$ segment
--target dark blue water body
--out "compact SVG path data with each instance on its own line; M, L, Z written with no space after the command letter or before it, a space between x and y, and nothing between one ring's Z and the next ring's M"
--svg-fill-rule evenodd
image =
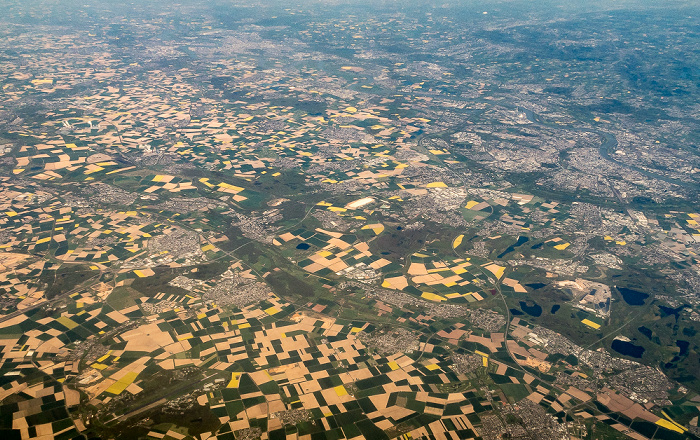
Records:
M680 306L676 308L664 307L666 306L659 305L659 308L662 314L662 317L670 316L674 316L676 320L678 320L680 316L679 316L681 311L685 308L690 306L684 305Z
M514 316L520 316L525 314L521 311L513 308L514 309L510 309L510 313Z
M641 358L645 350L645 347L635 345L630 342L615 339L610 346L613 350L623 355L635 358Z
M497 256L499 259L511 252L515 250L515 248L520 246L529 241L529 238L525 236L519 236L516 242L508 247L504 252Z
M544 244L545 243L539 243L530 247L534 250L542 248Z
M560 308L561 306L557 304L556 304L552 306L550 313L552 314L556 314L556 313Z
M650 296L648 294L632 289L621 287L616 287L622 296L624 301L629 305L634 306L641 306L645 304L645 300Z
M302 242L303 243L299 243L296 247L296 249L305 250L309 249L310 247L310 245L306 243Z
M677 340L676 343L680 350L679 354L673 357L672 360L664 365L665 369L670 369L677 368L677 363L681 361L684 357L688 356L690 343L687 341L681 340Z
M651 339L653 334L652 330L647 328L643 326L642 326L638 328L638 331L648 338L650 341Z
M542 307L533 301L520 301L519 304L522 310L530 316L537 317L541 316L542 312Z
M526 284L524 285L533 289L536 290L538 290L548 285L544 283L528 283L530 284Z

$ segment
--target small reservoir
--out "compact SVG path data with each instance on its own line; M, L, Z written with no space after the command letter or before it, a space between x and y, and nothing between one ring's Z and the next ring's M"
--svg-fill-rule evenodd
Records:
M610 347L615 351L623 355L635 358L641 358L645 350L645 348L641 346L638 346L630 342L617 339L614 339Z

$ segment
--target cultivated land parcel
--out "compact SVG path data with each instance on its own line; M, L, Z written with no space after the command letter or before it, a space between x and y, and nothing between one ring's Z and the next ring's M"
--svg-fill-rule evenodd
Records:
M494 2L486 5L254 4L56 4L40 0L31 5L9 2L0 23L0 433L2 439L449 439L695 439L700 433L700 335L700 217L697 6L671 1L662 10L634 2L590 4L576 9Z

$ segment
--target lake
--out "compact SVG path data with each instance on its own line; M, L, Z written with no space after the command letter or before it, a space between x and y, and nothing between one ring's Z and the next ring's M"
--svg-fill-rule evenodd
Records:
M679 318L680 312L685 308L689 306L685 305L682 305L676 308L667 307L662 305L658 305L659 308L662 313L662 317L670 316L673 315L677 321Z
M530 238L523 236L519 236L515 244L509 246L504 252L497 256L497 258L501 258L511 252L515 250L515 248L520 246L530 240L528 239Z
M635 358L641 358L645 350L645 348L641 346L638 346L630 342L619 340L617 339L612 342L611 347L613 350L623 355Z
M622 296L624 301L629 305L634 306L641 306L645 304L645 300L650 296L648 294L636 290L623 287L616 287Z
M520 301L520 306L522 310L530 316L537 317L541 316L542 312L542 307L533 301Z

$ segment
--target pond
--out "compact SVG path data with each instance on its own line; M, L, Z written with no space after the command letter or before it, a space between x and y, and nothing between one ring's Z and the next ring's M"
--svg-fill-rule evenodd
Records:
M636 290L623 287L616 287L622 296L624 301L629 305L634 306L641 306L645 304L645 300L650 296L648 294Z
M537 282L539 283L533 283L525 284L525 286L529 287L535 290L537 290L547 286L547 284Z
M659 304L659 308L662 313L662 317L670 316L673 315L677 321L679 318L680 312L685 308L689 306L685 305L682 305L676 308L667 307Z
M552 306L550 313L552 314L556 314L556 313L560 308L561 306L557 304L556 304Z
M635 358L641 358L645 350L645 348L641 346L638 346L630 342L625 341L617 339L612 342L611 347L613 350L623 355Z
M521 311L513 308L509 310L511 314L511 315L516 316L520 316L525 314Z
M537 317L541 316L542 312L542 307L533 301L520 301L519 305L524 312L533 317Z
M310 245L306 243L299 243L296 247L296 249L304 250L308 250L310 247Z
M638 328L638 331L648 338L650 341L651 339L653 334L652 330L647 328L643 326L642 326Z
M679 354L674 356L671 361L665 364L664 366L666 369L670 369L677 368L677 363L683 359L687 355L689 351L689 347L690 343L687 341L681 340L677 340L676 343L680 350Z

